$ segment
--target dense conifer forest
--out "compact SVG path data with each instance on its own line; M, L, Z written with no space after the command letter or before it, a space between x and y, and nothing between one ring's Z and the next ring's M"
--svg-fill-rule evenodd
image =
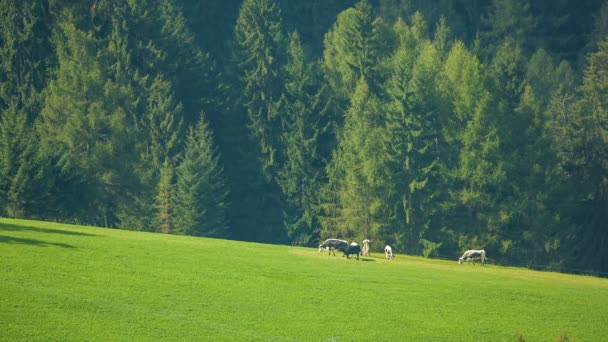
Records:
M219 1L177 0L0 0L0 216L38 219L135 230L311 246L326 238L371 239L377 251L389 242L397 253L453 259L467 248L485 248L492 262L571 272L608 272L608 2L596 0L308 0L225 0Z

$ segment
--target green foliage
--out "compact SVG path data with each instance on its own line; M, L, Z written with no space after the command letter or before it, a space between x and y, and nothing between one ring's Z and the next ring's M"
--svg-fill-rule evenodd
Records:
M547 267L558 270L590 268L606 271L608 262L595 254L605 249L606 168L605 33L607 6L601 0L579 1L478 0L313 0L301 2L282 0L231 0L213 3L188 0L132 1L68 1L0 0L0 214L93 224L137 230L224 237L252 241L315 246L321 237L372 238L376 249L389 242L397 252L451 258L465 248L485 248L496 262Z
M486 16L482 17L482 27L484 28L481 32L482 45L485 47L485 58L491 58L496 48L496 44L501 42L506 39L512 40L517 45L528 49L531 45L531 37L537 25L537 19L531 14L530 0L492 0L492 2Z
M394 38L389 30L385 30L383 21L376 18L372 7L367 1L362 0L354 7L346 10L339 14L335 24L325 37L323 57L324 71L329 84L340 100L344 101L350 98L362 76L370 83L380 82L377 63L391 53L394 46Z
M182 149L181 142L183 119L182 108L181 104L175 102L173 97L171 84L158 75L151 84L148 93L146 115L143 126L148 133L150 138L148 150L151 158L153 168L158 170L162 167L163 161L168 160L173 163L179 155L179 151Z
M287 76L284 109L286 113L285 126L282 141L285 150L284 165L278 174L277 180L282 190L287 206L285 210L285 219L289 237L295 245L311 245L317 242L319 225L318 220L319 211L318 206L318 194L320 189L323 170L323 162L320 153L320 141L322 132L323 116L327 115L323 107L324 103L322 93L327 87L320 87L319 74L314 71L315 64L306 61L298 33L294 33L290 35L289 58L286 67Z
M167 234L173 232L174 228L174 213L173 198L175 193L174 178L174 173L173 168L167 159L165 159L163 166L160 171L160 177L154 202L155 216L152 222L153 226L152 230L158 232Z
M125 158L130 147L127 122L127 116L132 102L132 95L127 88L123 88L108 78L106 70L97 58L97 54L100 48L99 43L91 34L80 30L68 19L56 30L55 39L58 55L58 67L46 90L47 94L38 127L43 142L57 161L57 166L62 174L78 179L81 184L86 184L76 189L85 200L81 205L86 205L86 214L78 218L91 223L104 218L107 210L111 210L115 196L121 187L121 181L127 180L120 176L125 174L129 159Z
M361 78L351 100L351 106L345 114L344 128L338 138L338 145L328 169L328 194L326 200L326 216L323 223L324 236L343 236L351 239L355 237L365 239L376 235L382 223L381 219L384 209L382 203L381 190L384 184L386 155L382 150L383 123L379 99L371 92L365 80Z
M176 191L173 199L175 216L174 220L175 226L174 232L182 234L222 238L228 237L229 233L226 214L228 205L227 200L228 191L222 169L219 163L219 157L211 135L211 131L202 115L196 127L192 128L189 132L183 158L176 169Z
M259 143L262 157L262 165L268 170L269 178L274 177L276 168L280 163L277 154L282 118L279 116L282 98L283 84L282 74L286 58L286 47L280 10L274 0L247 0L243 2L235 30L237 42L239 47L239 61L244 89L242 102L247 112L250 123L250 130L255 139Z
M583 84L578 88L579 98L573 101L562 101L562 109L557 102L553 120L558 129L555 144L561 158L562 178L566 183L571 196L566 197L562 205L567 206L566 216L575 224L578 238L570 241L576 251L580 265L593 265L602 269L608 262L605 256L592 253L605 247L606 237L605 225L608 199L608 165L606 164L608 128L608 119L606 115L608 107L607 95L608 81L608 42L604 41L599 44L599 50L589 55L584 72ZM571 260L578 265L577 261Z
M42 157L38 152L38 146L34 131L27 124L27 115L24 110L19 110L12 106L3 112L0 118L0 213L9 217L35 217L52 207L49 203L45 204L43 200L47 199L49 189L47 167Z

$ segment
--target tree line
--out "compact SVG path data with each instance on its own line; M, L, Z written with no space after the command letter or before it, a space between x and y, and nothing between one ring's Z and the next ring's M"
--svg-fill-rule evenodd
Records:
M451 258L468 248L484 248L495 262L563 270L608 272L608 78L608 2L596 1L465 0L432 2L413 0L317 0L297 3L279 0L208 1L176 0L110 1L0 0L0 216L40 219L145 231L311 246L328 237L373 240L377 247L390 243L398 253Z

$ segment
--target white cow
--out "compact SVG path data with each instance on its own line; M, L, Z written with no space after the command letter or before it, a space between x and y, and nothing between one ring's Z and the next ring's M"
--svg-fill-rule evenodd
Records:
M468 250L464 252L464 253L458 260L459 264L462 264L463 261L472 262L474 263L475 259L476 258L480 258L482 267L484 265L485 265L486 258L486 254L485 250Z
M386 258L390 260L394 258L394 254L393 254L391 246L387 245L386 245L384 249L386 257Z

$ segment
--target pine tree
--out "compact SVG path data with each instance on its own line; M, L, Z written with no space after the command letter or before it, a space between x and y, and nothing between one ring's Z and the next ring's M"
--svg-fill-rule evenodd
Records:
M338 144L328 168L328 183L324 193L323 206L324 216L322 221L323 229L322 236L341 236L347 238L366 238L378 236L382 228L383 207L382 192L387 175L383 174L386 169L386 155L382 149L383 129L382 113L379 100L370 90L365 81L362 77L352 97L350 109L345 113L344 128L338 138Z
M176 170L176 191L174 199L175 225L175 232L190 235L224 238L229 237L229 227L227 217L228 199L228 189L219 160L219 156L212 137L211 132L202 115L198 124L189 132L183 158Z
M38 152L38 146L35 133L28 124L26 111L16 109L17 106L13 105L3 112L0 118L0 212L10 217L20 218L29 217L44 217L45 211L52 208L52 201L45 203L50 191L46 164Z
M431 245L429 231L434 224L433 219L437 214L439 199L440 177L439 179L440 149L444 139L440 135L440 126L441 100L436 90L440 63L439 54L432 43L428 42L421 47L420 54L411 70L406 65L405 61L398 59L387 87L390 101L387 112L386 125L387 130L385 143L391 164L391 179L386 182L393 185L389 193L393 195L391 206L395 215L391 226L396 227L401 234L399 241L394 241L401 249L413 254L419 254L423 244ZM401 58L407 58L407 54L400 54ZM424 253L432 253L428 250Z
M114 225L113 211L118 198L129 185L128 179L123 178L129 166L128 157L132 145L126 120L134 97L127 89L107 78L107 67L99 59L100 44L90 32L85 32L77 29L68 15L57 29L54 41L57 47L58 66L54 78L46 89L46 98L37 127L47 152L55 158L55 164L61 177L70 184L73 198L77 198L76 207L69 208L77 220L91 224Z
M565 242L572 250L570 266L591 268L604 271L608 269L608 258L601 251L606 248L608 240L606 226L608 209L608 166L606 162L608 158L608 96L608 41L605 40L598 45L598 52L589 54L584 72L583 84L578 89L579 98L570 103L566 101L566 108L556 119L562 127L561 135L556 136L557 149L561 156L562 180L568 185L566 195L561 202L566 209L567 216L575 227L575 233Z
M231 193L233 208L231 212L231 222L235 222L236 238L254 241L285 242L286 234L282 215L284 206L281 196L281 191L276 179L278 170L282 167L284 152L281 140L285 119L283 109L285 66L287 56L280 9L273 0L245 0L242 5L235 29L237 74L231 86L236 88L241 92L238 97L238 106L230 108L230 130L235 133L241 133L242 117L240 110L244 112L249 137L235 137L233 142L242 146L231 146L237 159L226 162L228 177L235 191Z
M323 162L319 150L319 140L321 139L323 118L326 114L323 107L322 94L327 88L319 86L319 75L314 73L315 65L306 61L304 57L304 52L298 34L294 32L290 35L289 58L286 68L287 75L285 108L287 116L282 142L285 147L285 163L278 175L278 181L286 201L285 218L288 234L292 242L299 245L307 245L318 239L318 200L317 195L321 182Z
M527 51L531 50L533 38L532 38L538 22L531 12L530 0L492 0L492 1L481 21L482 26L481 35L481 40L484 58L490 59L503 41L508 38L516 44Z
M153 222L153 231L167 234L174 232L174 208L172 203L175 191L173 182L174 174L173 169L168 159L166 159L160 172L160 176L154 205L155 210Z
M26 1L2 0L0 4L0 75L0 213L13 217L43 217L44 213L53 209L52 202L49 198L50 193L46 162L38 150L38 140L31 126L39 114L43 99L43 88L46 83L45 67L50 54L48 24L48 14L43 3Z
M378 62L391 54L396 46L396 38L390 35L391 30L387 29L381 19L376 18L372 7L367 1L362 0L354 7L346 10L339 14L337 19L331 30L326 35L324 41L323 66L326 77L333 91L341 103L345 103L351 96L361 77L365 78L372 88L382 82L378 68Z
M0 3L0 32L1 36L0 43L0 112L12 105L16 105L18 110L25 110L28 123L32 123L39 114L43 99L42 90L46 83L45 66L50 54L49 38L50 38L48 14L42 2L3 0Z
M262 156L262 162L269 179L273 178L281 161L277 160L280 152L279 139L283 120L280 116L280 110L284 85L282 79L282 73L286 58L286 48L282 25L281 12L274 0L245 0L242 6L235 30L237 41L239 45L239 57L242 79L244 84L243 103L247 111L252 134L259 143Z
M149 149L153 167L160 170L165 159L174 164L178 156L178 151L182 149L181 140L183 121L182 105L174 100L171 84L164 79L162 75L157 75L150 86L148 91L146 116L143 125L149 133Z

